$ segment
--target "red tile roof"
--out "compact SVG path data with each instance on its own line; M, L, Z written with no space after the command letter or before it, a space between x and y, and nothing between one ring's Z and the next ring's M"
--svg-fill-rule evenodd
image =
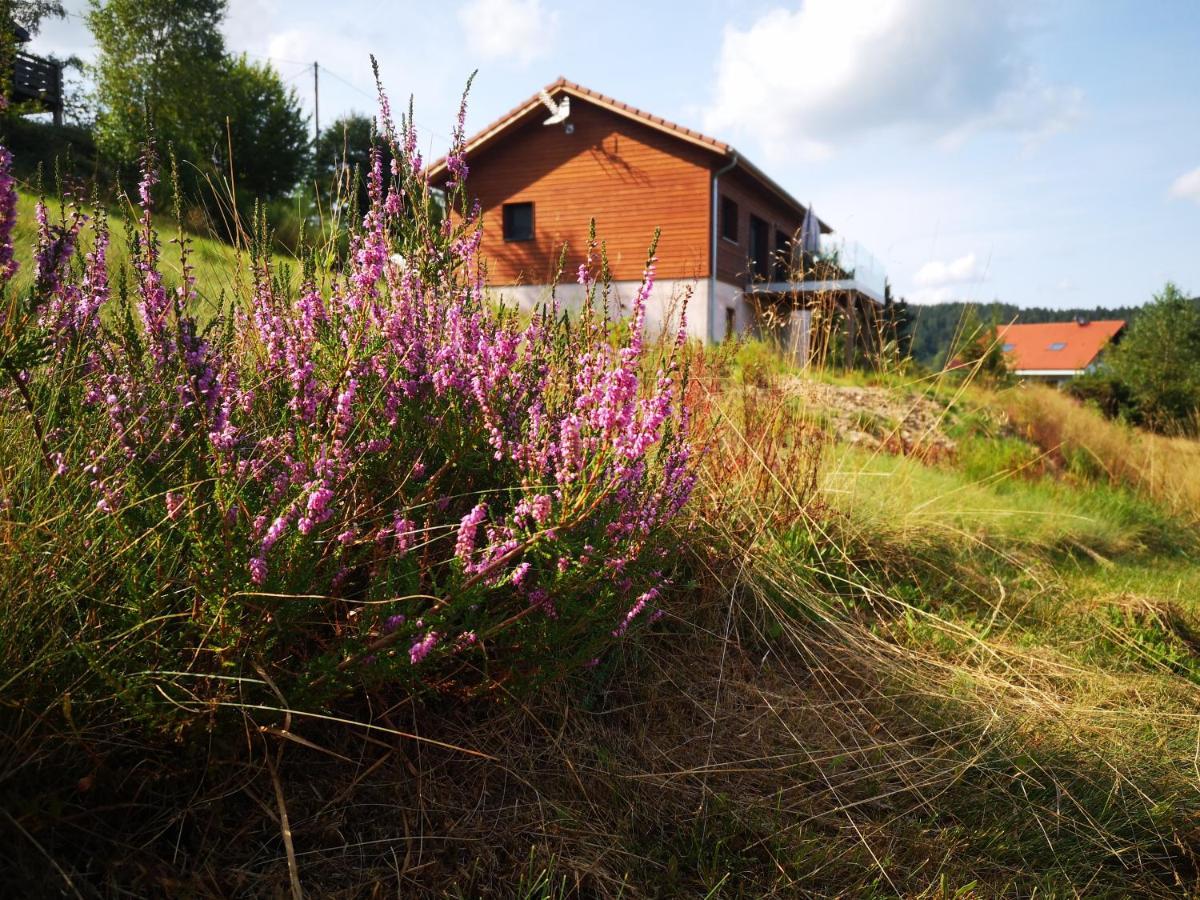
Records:
M1014 372L1032 371L1082 371L1093 363L1100 351L1125 328L1125 322L1120 320L1099 320L1081 323L1076 321L1032 324L1015 324L999 327L998 334L1011 368Z

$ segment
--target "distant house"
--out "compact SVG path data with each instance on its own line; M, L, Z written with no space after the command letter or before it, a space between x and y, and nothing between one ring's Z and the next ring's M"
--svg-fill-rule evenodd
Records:
M468 194L480 202L484 226L483 250L493 287L528 308L546 299L566 247L565 268L556 295L565 306L582 302L583 293L574 276L587 251L589 220L595 218L598 236L606 242L616 305L627 307L641 279L647 247L656 227L661 227L657 280L646 317L650 327L663 326L686 299L689 334L713 342L755 328L764 309L777 311L776 320L786 322L799 353L807 359L815 298L834 305L848 333L847 356L883 297L883 274L865 253L833 236L832 229L732 146L560 78L467 141ZM430 167L434 184L444 184L448 175L443 159ZM807 216L807 252L801 252L800 236Z
M1069 322L1006 325L998 328L998 336L1010 370L1019 377L1057 384L1094 369L1106 347L1120 338L1126 323L1121 320L1107 320L1091 321L1077 319Z

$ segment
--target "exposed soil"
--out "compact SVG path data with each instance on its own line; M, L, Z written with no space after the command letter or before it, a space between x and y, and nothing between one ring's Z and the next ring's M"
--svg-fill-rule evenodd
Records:
M786 390L802 397L806 405L820 411L839 440L868 449L880 449L890 452L937 458L953 454L957 443L946 433L947 409L943 404L927 395L917 394L906 395L892 388L836 385L796 378L786 382Z

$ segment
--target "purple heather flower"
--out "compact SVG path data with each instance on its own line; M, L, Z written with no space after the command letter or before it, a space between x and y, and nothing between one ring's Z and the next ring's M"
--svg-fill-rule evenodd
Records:
M531 568L530 562L522 562L514 569L511 578L512 584L518 587L522 586Z
M535 497L530 503L532 516L535 522L540 525L545 523L549 519L552 508L552 498L548 495L543 494Z
M455 556L467 563L475 549L476 537L479 525L483 522L487 514L487 507L486 503L480 503L462 518L459 529L456 543Z
M398 555L404 555L412 546L416 531L416 525L409 519L398 512L394 515L393 526L393 532L395 536L395 550Z
M439 634L435 631L430 630L420 639L412 644L410 651L410 658L411 664L416 665L423 661L432 650L439 640Z
M612 633L613 637L619 638L624 636L634 619L643 611L647 604L653 602L658 596L658 588L652 588L639 596L622 621Z
M19 266L14 257L12 243L12 232L16 222L17 212L17 195L14 178L12 174L13 156L7 148L0 147L0 287L12 278Z
M261 557L254 557L249 562L249 570L252 582L256 585L260 586L264 584L267 578L268 570L266 561Z

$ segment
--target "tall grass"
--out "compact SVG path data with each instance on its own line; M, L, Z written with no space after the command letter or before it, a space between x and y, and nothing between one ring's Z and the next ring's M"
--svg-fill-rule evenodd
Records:
M1162 436L1106 419L1103 415L1060 391L1041 385L1025 385L999 393L992 401L1004 409L1022 434L1060 462L1070 471L1088 479L1126 485L1143 492L1179 515L1200 522L1200 441Z
M0 799L0 890L97 895L436 897L1186 896L1200 889L1195 711L1200 701L1193 536L1165 485L1052 464L1055 401L1027 410L1021 435L965 427L957 456L848 449L788 385L789 367L761 351L638 344L640 329L611 333L596 319L516 318L480 304L470 213L433 228L418 212L428 196L408 172L410 193L363 226L345 269L332 252L289 279L255 245L241 309L194 333L188 305L145 318L150 230L134 231L124 301L117 273L111 312L68 341L51 328L23 378L4 392L0 421L0 610ZM199 336L245 394L230 409L246 471L228 470L186 366ZM1001 420L989 395L886 376L894 391L928 391L960 420ZM392 378L413 345L450 368L440 393L430 367ZM132 389L88 401L88 378L124 370ZM1128 454L1144 446L1130 433L1096 454ZM149 397L145 422L110 410ZM420 334L389 337L425 315L442 316ZM109 450L94 472L76 463L91 446ZM68 287L90 266L56 268ZM501 350L529 364L496 365ZM154 440L124 442L140 426ZM343 477L319 467L335 455Z

